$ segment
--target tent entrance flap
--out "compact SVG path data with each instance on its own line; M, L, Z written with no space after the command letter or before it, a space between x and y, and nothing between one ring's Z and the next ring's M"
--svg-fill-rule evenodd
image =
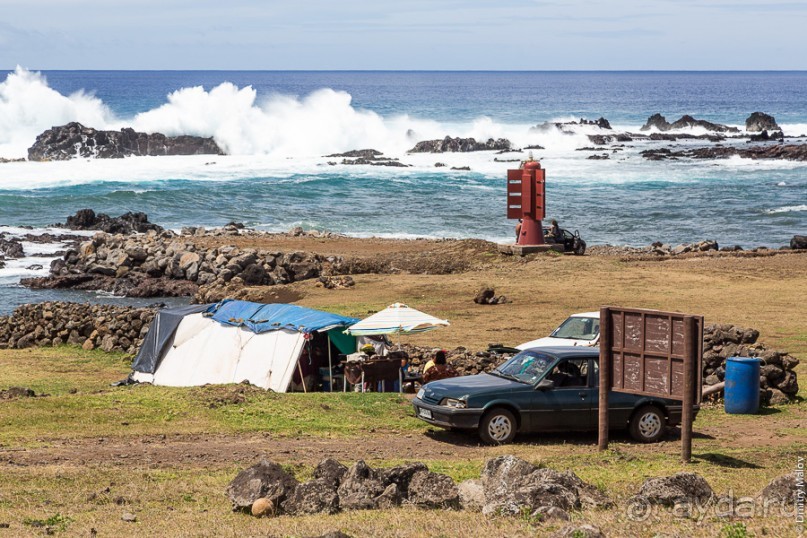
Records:
M356 352L356 337L344 334L344 328L340 327L327 331L330 340L340 353L345 354L350 354Z

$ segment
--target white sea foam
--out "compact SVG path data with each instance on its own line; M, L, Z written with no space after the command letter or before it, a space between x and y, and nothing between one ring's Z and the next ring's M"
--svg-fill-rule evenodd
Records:
M77 231L53 227L41 228L27 228L12 226L0 226L0 232L7 237L20 239L25 257L16 259L6 258L4 267L0 268L0 286L13 285L18 283L21 278L43 276L48 276L51 261L56 258L56 253L66 247L65 243L61 242L43 243L26 241L22 238L27 235L39 236L46 233L56 235L67 234L90 237L96 232L88 231ZM39 265L40 269L31 269Z
M807 205L796 205L792 206L787 206L765 210L764 212L768 214L791 213L807 211Z
M49 87L45 77L18 67L0 85L0 157L21 157L42 130L74 120L103 130L131 126L140 131L212 136L230 156L144 157L124 159L78 159L62 162L18 162L1 164L0 190L25 190L99 182L145 182L181 179L200 181L222 181L269 178L273 181L310 182L331 175L405 182L413 181L427 172L460 178L471 176L499 180L507 169L519 165L493 159L525 159L529 152L496 155L492 152L425 154L406 154L419 141L449 136L510 139L517 148L536 144L546 148L532 152L549 170L552 181L582 183L627 183L646 180L658 173L659 164L646 161L637 153L653 144L639 139L606 160L587 160L591 152L576 150L593 145L587 135L639 130L638 126L616 125L613 132L591 125L553 125L580 119L561 116L536 128L535 123L505 124L483 116L467 122L439 122L402 115L385 117L353 106L349 93L324 88L303 97L281 95L259 96L254 88L224 83L208 90L201 87L181 88L170 94L163 105L130 118L117 118L99 98L80 92L65 97ZM663 181L688 182L697 168L699 176L704 165L747 170L784 170L802 167L804 163L733 158L705 162L669 162L664 165ZM325 164L342 159L323 156L359 148L375 148L392 157L397 157L412 168L390 168ZM807 125L787 124L787 132L807 131ZM148 188L138 184L135 194L147 192ZM707 131L697 128L685 131L701 135ZM697 141L678 141L683 148ZM469 166L472 172L449 170ZM443 168L434 168L437 161L447 165ZM728 139L725 144L742 144Z
M110 110L100 99L80 91L68 96L63 95L49 87L45 77L41 74L28 71L18 66L0 85L0 157L16 157L25 156L27 148L32 145L37 135L55 125L61 125L75 120L90 126L101 126L105 127L114 121L114 117Z

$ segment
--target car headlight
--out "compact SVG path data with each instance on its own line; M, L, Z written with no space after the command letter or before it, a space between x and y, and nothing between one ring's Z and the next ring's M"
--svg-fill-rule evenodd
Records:
M450 398L446 398L441 401L441 405L453 408L462 409L467 408L467 402L463 400Z
M425 389L423 388L421 388L417 393L416 397L422 400L424 397L425 393Z

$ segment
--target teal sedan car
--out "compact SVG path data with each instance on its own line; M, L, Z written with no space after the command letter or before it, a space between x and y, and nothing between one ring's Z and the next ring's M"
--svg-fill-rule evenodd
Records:
M421 388L413 402L416 416L432 425L452 429L477 431L482 440L491 444L509 443L520 432L583 431L596 430L598 425L598 369L599 349L588 347L541 347L522 351L489 373L447 379L426 384ZM681 423L682 402L668 399L612 392L609 398L609 419L612 428L628 429L634 439L646 443L658 441L667 427Z

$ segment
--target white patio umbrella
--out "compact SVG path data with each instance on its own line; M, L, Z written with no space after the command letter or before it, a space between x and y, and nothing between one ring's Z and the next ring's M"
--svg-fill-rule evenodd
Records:
M449 326L449 322L424 313L401 303L396 303L347 328L344 332L351 335L360 336L421 333L442 327Z
M354 336L366 336L400 334L412 334L425 332L442 327L450 326L449 322L424 313L401 303L396 303L347 328L344 332ZM399 369L399 390L403 389L402 373Z

